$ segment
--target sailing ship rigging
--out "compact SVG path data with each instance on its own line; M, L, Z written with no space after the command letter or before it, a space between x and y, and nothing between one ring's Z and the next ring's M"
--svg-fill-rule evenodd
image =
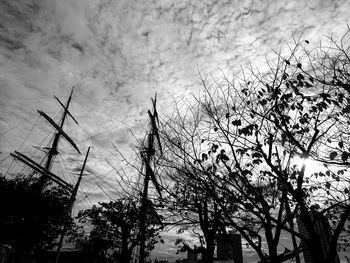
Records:
M146 253L146 239L147 223L146 225L147 217L147 209L151 203L149 200L148 194L149 182L151 181L156 189L158 195L161 199L161 188L155 174L152 164L154 160L156 149L162 154L162 148L158 130L159 121L156 106L156 96L152 101L153 107L153 111L148 110L149 119L150 125L150 129L147 138L146 147L145 145L141 152L142 163L145 168L143 187L141 195L140 220L139 231L140 237L139 254L138 263L145 263Z
M64 109L63 113L58 124L47 114L39 109L38 112L55 130L55 134L52 143L50 147L48 147L48 151L45 157L46 161L45 165L40 164L23 153L16 151L10 155L21 162L35 171L35 172L40 174L39 183L38 187L40 192L43 190L49 181L53 182L72 193L74 188L66 181L51 171L54 157L58 154L58 146L59 142L62 137L80 154L81 154L80 150L76 144L63 129L67 116L71 117L75 123L79 124L78 123L69 110L70 105L74 89L74 86L70 93L70 95L65 105L56 97L55 98Z
M84 171L90 148L88 148L80 174L74 186L74 187L69 183L53 172L52 169L54 157L59 154L58 145L61 138L65 139L79 155L81 153L77 145L69 135L63 130L68 115L77 125L78 123L69 110L70 105L74 89L74 86L71 91L68 99L65 105L55 96L54 97L63 108L63 112L58 124L47 114L39 109L38 111L39 115L45 119L54 129L55 133L50 147L45 147L44 151L46 154L44 160L46 160L44 165L37 162L25 154L18 151L11 153L12 157L25 165L40 175L38 182L38 186L36 190L43 192L51 181L56 184L66 190L67 190L70 195L67 214L62 229L57 248L55 263L59 262L60 253L62 246L64 237L68 228L74 204Z

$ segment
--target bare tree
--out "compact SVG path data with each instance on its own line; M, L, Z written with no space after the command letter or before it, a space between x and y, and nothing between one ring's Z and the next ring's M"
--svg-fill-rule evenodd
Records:
M209 186L208 182L202 182L197 180L199 170L194 170L189 167L171 167L171 163L167 162L169 168L163 170L171 181L171 183L163 189L166 194L166 202L164 202L164 210L167 218L166 225L173 227L178 227L178 234L187 231L198 238L199 246L188 243L184 238L178 238L176 244L180 245L179 251L188 251L194 253L201 254L203 263L212 263L214 259L214 252L217 238L217 234L225 228L224 218L221 209L213 198L206 190ZM162 164L165 164L164 159Z
M345 40L349 34L349 29L339 43L330 37L329 44L310 49L308 40L295 39L294 45L287 56L276 52L276 60L267 61L268 71L261 73L252 67L233 79L224 76L220 82L212 78L202 78L203 92L196 96L197 106L190 105L185 110L183 105L179 106L171 120L164 124L164 139L172 143L168 148L169 160L179 165L202 171L193 174L195 181L206 183L209 187L204 188L212 197L221 209L231 227L237 230L257 252L262 262L281 262L283 257L289 256L278 251L282 231L287 231L292 235L296 253L297 239L303 242L315 262L334 262L338 241L350 213L348 169L350 156L349 133L349 116L350 108L348 96L350 84L348 47ZM314 226L322 218L334 219L326 247L322 244L320 234ZM306 233L298 232L293 225L296 217L305 227ZM316 163L316 170L311 171L307 164L310 159ZM227 198L233 203L235 208L226 209ZM267 242L267 251L262 245L263 237Z

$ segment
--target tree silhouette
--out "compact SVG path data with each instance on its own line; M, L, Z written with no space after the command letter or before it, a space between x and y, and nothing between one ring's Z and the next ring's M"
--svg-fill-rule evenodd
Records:
M349 183L347 176L350 156L349 133L349 86L349 47L346 39L350 34L348 30L338 44L332 37L327 45L322 45L316 48L309 48L310 42L295 38L294 48L286 55L276 53L277 60L267 60L268 70L262 73L251 68L231 79L224 77L222 81L201 76L203 89L201 94L195 96L198 104L178 105L177 110L164 124L163 136L173 144L166 151L174 167L178 166L193 167L202 172L194 173L194 180L200 182L210 182L211 187L203 188L215 201L222 210L231 227L237 230L257 252L262 262L281 262L287 255L281 254L279 247L282 231L288 231L293 237L296 251L297 239L302 242L315 262L333 262L340 235L350 214ZM333 223L327 246L323 246L320 234L314 226L322 217L328 220L334 217ZM297 232L292 224L296 217L305 227L306 233ZM317 165L313 171L306 165L308 160L313 160ZM231 201L235 209L226 207L227 199ZM267 255L262 243L263 237L267 242ZM316 204L320 209L315 210Z
M188 167L177 167L181 170L176 171L175 167L171 167L168 171L167 177L173 182L168 187L164 188L166 202L164 202L165 218L164 223L173 227L178 226L178 234L187 231L198 238L199 246L194 246L190 244L184 239L178 239L176 243L179 245L179 251L189 251L193 253L200 253L202 256L202 261L205 263L213 262L214 257L214 253L217 235L219 231L225 228L222 212L220 208L212 197L203 189L209 186L195 180L193 173L199 172L193 170ZM171 165L169 161L167 165ZM165 164L163 159L163 165Z
M24 258L34 254L36 258L46 249L52 248L56 244L56 240L61 232L61 228L67 218L68 208L69 193L58 187L51 187L41 192L37 192L37 186L38 180L27 179L24 177L18 177L14 179L8 179L4 177L0 177L0 207L1 211L0 218L0 243L13 247L16 260L20 261ZM74 230L76 227L72 219L70 219L68 230Z
M140 245L139 220L139 205L136 199L126 198L118 199L118 200L100 204L84 211L80 211L78 217L81 222L90 223L93 228L90 234L89 240L90 246L90 257L108 262L130 262L132 258L132 253L135 247ZM153 248L159 237L158 233L160 229L159 222L159 216L149 205L147 212L147 229L146 233L147 247L147 251L150 252Z

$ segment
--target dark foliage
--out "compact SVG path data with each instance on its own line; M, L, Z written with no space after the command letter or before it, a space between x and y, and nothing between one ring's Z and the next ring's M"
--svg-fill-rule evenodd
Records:
M140 244L140 239L138 230L139 224L139 206L137 200L131 199L120 199L106 203L102 203L79 213L78 217L81 222L90 223L92 227L89 238L87 248L90 257L105 262L130 262L132 254L134 248ZM158 233L161 228L160 218L150 204L147 212L148 217L146 222L147 228L146 236L147 244L147 251L150 252L153 248L159 237Z
M4 177L0 177L0 244L11 246L17 257L25 257L29 255L38 254L45 249L52 248L55 244L57 238L61 233L62 226L66 220L69 220L69 231L75 228L72 218L68 217L69 213L69 193L57 187L51 187L47 188L40 193L37 189L37 181L27 179L24 177L18 177L14 179L8 179Z

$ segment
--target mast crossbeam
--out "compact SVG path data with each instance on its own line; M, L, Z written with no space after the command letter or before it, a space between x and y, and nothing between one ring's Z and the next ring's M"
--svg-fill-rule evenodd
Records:
M34 161L25 155L16 151L14 152L16 153L11 153L11 156L15 157L17 159L30 167L44 176L48 177L54 182L71 192L73 191L73 189L71 185L56 175L46 169L39 164Z
M78 122L77 121L69 111L65 105L57 98L59 97L54 96L54 97L64 109L67 113L73 120L78 126Z
M47 114L40 110L38 110L39 114L42 116L57 130L78 152L80 155L81 153L79 149L72 139L64 132L62 128L57 125L55 121L50 118Z

